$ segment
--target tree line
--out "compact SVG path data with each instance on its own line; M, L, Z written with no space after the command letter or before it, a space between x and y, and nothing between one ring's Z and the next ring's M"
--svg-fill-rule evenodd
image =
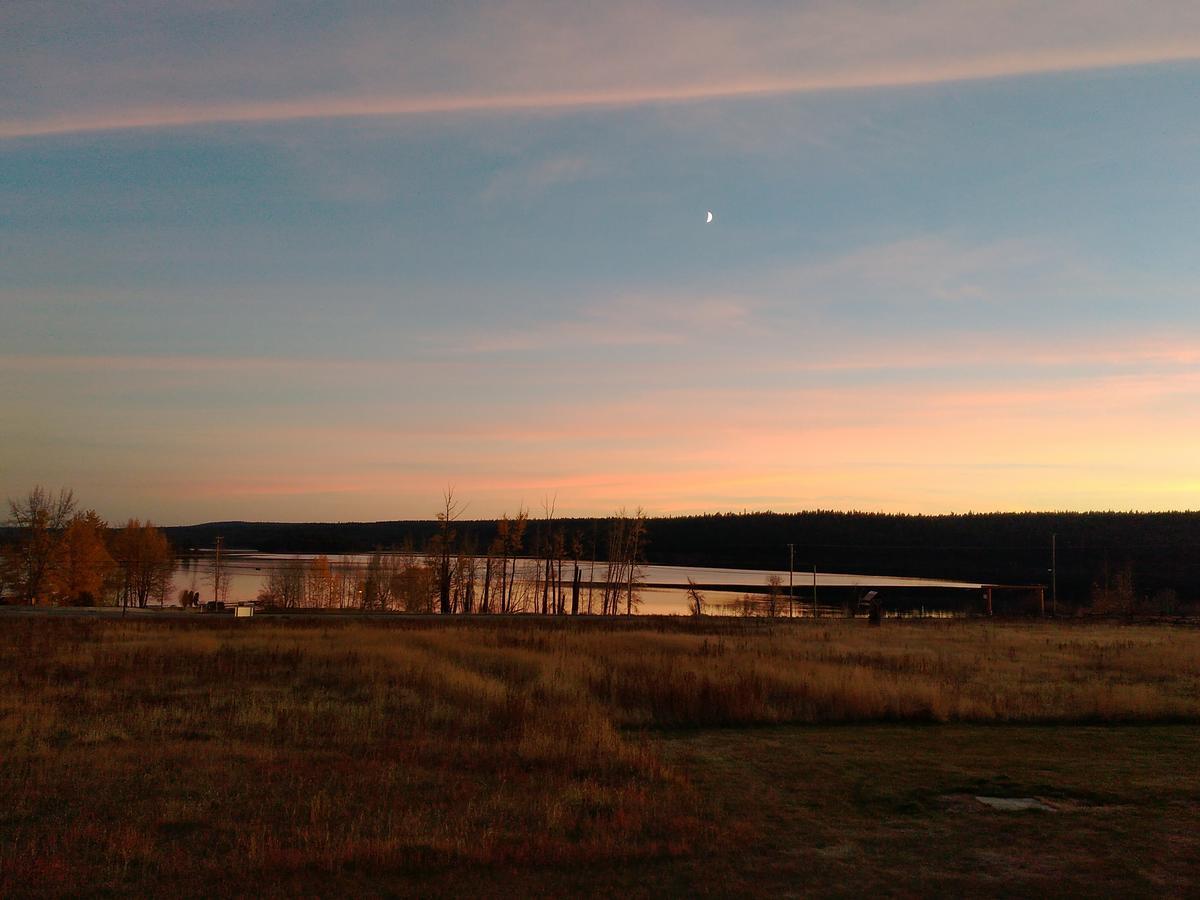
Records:
M554 501L546 500L541 518L533 518L527 509L503 515L485 529L461 521L461 506L449 489L430 531L420 545L410 536L389 549L372 551L365 565L327 555L286 560L271 568L257 598L264 605L283 609L332 608L450 614L537 613L545 615L632 614L639 608L645 545L645 515L640 509L630 516L621 511L586 534L556 518ZM202 594L198 576L199 557L192 551L177 556L164 530L133 518L120 527L111 527L93 510L79 511L73 492L65 489L55 494L39 486L18 500L11 500L7 539L0 548L0 596L31 604L148 606L176 601L186 607L205 601L227 602L232 575L229 551L222 552L223 535L213 535L216 554L209 560ZM194 572L189 584L174 595L177 563Z
M18 500L9 500L11 536L0 549L0 596L11 596L26 604L52 603L81 606L115 603L124 606L145 607L155 602L161 605L171 598L175 555L165 534L150 522L131 519L119 527L111 527L93 510L79 510L72 490L63 490L55 494L39 486Z
M528 510L503 515L487 528L488 540L482 541L475 523L461 522L461 506L449 490L422 549L409 535L396 548L372 551L364 567L344 555L340 560L327 554L287 560L272 569L258 598L263 604L280 608L353 608L369 611L400 611L413 613L474 614L538 613L543 615L632 614L639 608L645 543L645 515L639 510L630 516L622 512L607 520L602 532L597 524L590 536L557 520L553 501L545 501L541 518L532 518Z
M63 602L155 602L171 592L162 579L172 542L186 561L188 548L212 547L220 535L232 546L279 553L324 553L332 575L281 571L270 575L265 601L284 606L321 605L445 612L630 612L636 609L641 567L645 563L787 570L789 543L794 544L796 570L908 576L1020 585L1056 586L1060 608L1131 614L1187 612L1200 598L1200 513L995 513L933 516L823 511L781 514L772 512L648 518L641 512L594 518L560 518L549 501L535 518L527 509L492 520L467 520L451 492L437 515L429 520L364 523L221 523L161 529L136 520L111 529L93 512L77 512L71 492L54 496L39 488L11 506L12 518L0 541L8 541L0 561L0 595ZM374 553L364 572L351 572L337 554ZM208 581L215 599L223 599L229 578L219 568ZM335 601L328 583L344 586Z
M794 544L796 571L846 572L1046 586L1048 593L1056 573L1059 602L1068 608L1172 608L1172 596L1183 606L1200 597L1200 512L1039 512L918 515L817 510L797 513L752 512L645 518L641 540L649 564L787 570L789 543ZM223 533L238 545L266 552L363 553L409 541L420 547L438 530L436 519L354 523L211 523L167 530L179 547L211 545L213 534ZM612 517L555 519L568 535L598 535L598 559L605 559ZM500 525L494 520L463 523L481 548L490 545Z

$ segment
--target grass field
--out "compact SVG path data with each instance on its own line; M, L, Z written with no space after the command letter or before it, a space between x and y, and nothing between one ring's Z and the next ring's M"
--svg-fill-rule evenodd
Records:
M374 621L53 618L5 615L0 627L0 895L425 894L893 894L1190 894L1200 890L1200 631L1162 626L889 622L881 630L842 620L772 624L734 620ZM975 801L975 795L1040 796L1054 811L996 812Z

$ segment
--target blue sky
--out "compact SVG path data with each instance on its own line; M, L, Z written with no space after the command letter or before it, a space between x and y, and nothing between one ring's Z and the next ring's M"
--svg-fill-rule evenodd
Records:
M392 4L130 3L14 3L0 13L0 448L0 487L12 496L34 483L69 485L104 514L180 522L214 518L367 519L429 515L449 482L484 516L556 493L566 512L836 507L877 509L1170 508L1200 506L1199 254L1200 212L1200 11L1185 3L949 4L612 4Z

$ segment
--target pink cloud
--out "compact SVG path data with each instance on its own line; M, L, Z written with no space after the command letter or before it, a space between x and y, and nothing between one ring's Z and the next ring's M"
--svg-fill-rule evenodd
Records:
M87 354L0 354L0 369L12 371L46 372L141 373L185 373L241 375L275 373L286 375L335 371L366 374L420 368L430 369L445 368L447 364L435 361L281 357L233 357L192 354L150 355L128 354L99 355Z
M530 2L497 3L475 16L416 23L396 13L351 18L329 33L285 38L265 30L258 43L244 34L220 42L222 17L214 14L211 42L198 47L178 46L173 57L152 42L115 44L109 54L48 46L26 60L25 78L39 87L40 109L0 118L0 139L118 130L305 120L550 112L710 101L842 90L889 88L1093 69L1148 65L1200 58L1200 25L1193 6L1159 0L1146 10L1081 2L1030 5L995 4L985 9L948 0L926 0L897 9L828 2L760 11L752 6L706 12L676 3L553 4ZM225 73L238 72L236 96ZM305 86L288 96L288 84Z
M804 370L784 370L774 386L736 386L708 377L712 362L704 352L663 363L676 371L673 379L631 377L583 399L536 399L514 389L511 398L463 396L450 405L392 390L347 399L347 407L278 409L269 396L219 416L187 406L166 406L147 418L138 391L151 390L172 372L207 386L222 371L235 383L247 373L290 384L299 395L325 377L305 360L217 359L184 356L0 357L9 385L22 370L44 386L35 403L12 396L6 424L4 485L11 493L27 482L108 485L93 502L170 521L195 517L202 508L224 517L387 518L429 513L443 484L456 483L476 514L486 516L557 491L563 510L591 513L640 504L658 512L768 505L781 509L827 505L919 510L1061 506L1200 506L1194 461L1200 454L1200 362L1192 336L1092 336L1063 344L1015 345L984 335L950 342L940 359L936 341L927 348L869 350L848 363L833 355L812 364L882 366L870 380L804 379ZM485 357L453 365L460 378L490 377L509 387L525 376ZM390 361L334 361L352 377L387 372ZM145 510L126 510L124 495L162 499ZM907 365L917 373L890 383L886 375ZM236 448L237 471L229 472L230 448ZM980 357L996 363L980 372Z

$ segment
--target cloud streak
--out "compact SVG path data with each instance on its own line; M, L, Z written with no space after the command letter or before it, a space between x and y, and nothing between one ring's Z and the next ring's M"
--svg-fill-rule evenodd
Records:
M619 4L573 16L537 3L505 3L484 16L448 13L446 21L414 25L402 19L348 22L332 42L310 38L265 42L238 90L197 64L196 52L171 35L147 59L107 60L74 58L70 49L52 47L48 62L10 63L17 76L47 85L7 105L0 96L0 139L221 124L495 114L539 114L912 86L1200 60L1200 25L1195 14L1166 2L1158 21L1174 20L1177 28L1152 27L1111 5L1066 4L1049 11L1016 3L998 3L981 18L936 0L929 0L899 14L882 7L847 10L831 5L716 15L664 4L648 9ZM185 74L150 77L172 53ZM206 68L220 70L223 48L217 43ZM1073 16L1090 20L1087 35L1078 36ZM287 97L287 75L303 88ZM135 53L124 43L113 50Z
M315 97L284 101L160 106L0 121L0 140L96 132L187 127L218 124L265 123L325 119L365 119L470 114L543 113L738 99L845 90L911 87L933 84L1200 60L1200 43L1173 47L1089 52L1068 57L1042 55L1026 58L1002 58L924 69L918 68L817 77L567 92L371 97Z

